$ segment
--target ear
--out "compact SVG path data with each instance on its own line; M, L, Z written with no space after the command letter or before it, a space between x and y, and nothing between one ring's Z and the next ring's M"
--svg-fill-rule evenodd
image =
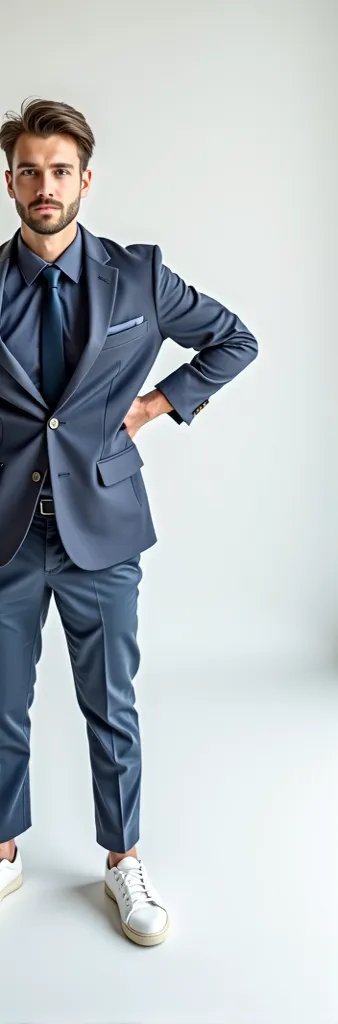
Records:
M14 198L14 193L12 187L12 173L8 170L5 171L5 176L7 185L7 189L8 193L11 198Z
M92 176L92 172L91 170L87 170L83 172L82 177L81 194L82 198L86 197L90 189L91 182Z

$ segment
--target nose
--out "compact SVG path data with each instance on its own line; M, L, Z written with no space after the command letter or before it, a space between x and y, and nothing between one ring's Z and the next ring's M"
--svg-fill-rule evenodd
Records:
M52 199L54 192L54 188L55 182L48 171L40 172L39 178L40 186L37 190L37 197L40 198L40 196L43 200L48 199Z

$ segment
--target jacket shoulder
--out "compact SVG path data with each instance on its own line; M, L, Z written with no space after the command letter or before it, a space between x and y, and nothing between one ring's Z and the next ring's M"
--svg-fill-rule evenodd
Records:
M124 246L112 239L100 236L100 240L106 249L112 259L116 259L120 262L126 261L131 257L138 261L150 262L153 258L154 244L142 242L135 242Z

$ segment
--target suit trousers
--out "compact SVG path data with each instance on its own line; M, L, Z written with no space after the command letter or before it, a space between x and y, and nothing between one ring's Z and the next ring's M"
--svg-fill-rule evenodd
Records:
M139 666L140 654L137 642L137 601L142 572L139 555L98 571L85 570L75 565L66 553L57 528L56 517L35 512L31 525L21 546L12 560L0 569L0 843L15 838L31 826L31 812L29 770L31 725L29 711L33 701L36 667L42 652L42 631L47 617L52 591L60 615L69 653L77 700L86 722L93 790L97 842L107 850L124 853L139 841L140 786L141 780L141 744L133 681Z

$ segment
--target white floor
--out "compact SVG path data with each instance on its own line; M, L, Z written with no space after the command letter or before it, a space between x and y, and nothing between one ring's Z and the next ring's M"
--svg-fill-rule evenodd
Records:
M179 669L168 660L156 669L143 671L137 685L143 749L142 841L138 846L156 886L168 903L172 920L172 934L162 946L151 949L138 948L123 937L116 907L104 894L102 878L105 853L95 843L91 789L84 724L69 685L68 669L40 682L32 716L31 780L34 827L17 840L24 860L25 879L23 888L3 901L0 910L0 1024L228 1024L338 1024L338 675L243 670L210 662Z

